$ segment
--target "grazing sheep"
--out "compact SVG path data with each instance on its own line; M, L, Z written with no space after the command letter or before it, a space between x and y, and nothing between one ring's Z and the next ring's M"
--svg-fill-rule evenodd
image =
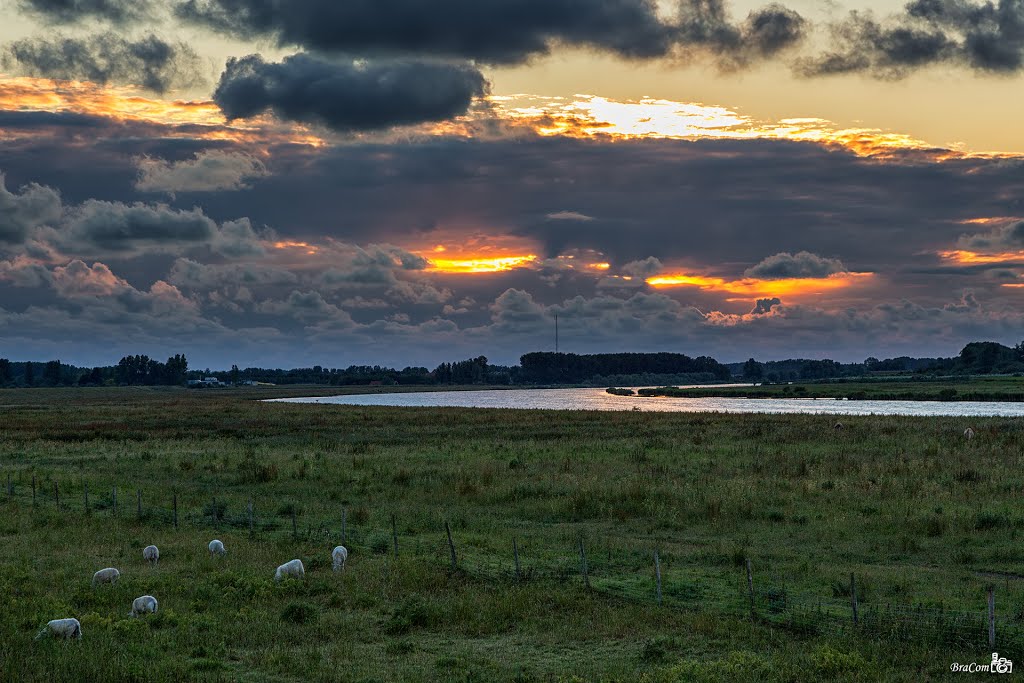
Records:
M82 634L80 622L74 618L50 620L44 628L40 630L36 637L37 640L49 636L68 639L73 638L82 639Z
M963 433L966 440L971 441L975 436L975 432L972 428L968 427Z
M226 554L226 550L223 543L219 540L215 539L210 542L208 546L209 552L213 555L222 556Z
M144 614L150 613L155 614L158 608L158 602L153 596L145 595L135 599L132 604L131 611L128 616L131 617L137 617Z
M279 581L285 577L290 577L298 579L304 579L304 566L300 559L293 559L293 560L279 566L276 571L274 580Z
M343 546L339 545L332 550L333 570L335 571L344 570L347 561L348 553L347 549Z
M834 426L834 429L838 431L845 429L844 423L840 422L836 422Z
M111 567L102 569L96 572L93 577L92 584L94 587L98 584L103 583L116 583L120 575L119 570Z
M154 565L158 563L159 559L159 551L156 545L150 545L143 549L143 556L144 560Z

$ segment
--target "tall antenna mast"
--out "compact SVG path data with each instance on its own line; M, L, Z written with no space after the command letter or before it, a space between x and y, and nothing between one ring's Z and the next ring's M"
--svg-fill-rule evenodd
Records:
M558 316L556 313L554 317L555 321L555 352L558 353L559 351L559 339L558 320Z

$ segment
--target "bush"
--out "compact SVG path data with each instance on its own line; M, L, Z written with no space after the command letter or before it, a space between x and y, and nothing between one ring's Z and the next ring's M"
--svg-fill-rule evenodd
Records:
M314 623L319 617L319 609L314 605L307 602L292 602L285 607L281 615L281 620L288 623L303 624Z

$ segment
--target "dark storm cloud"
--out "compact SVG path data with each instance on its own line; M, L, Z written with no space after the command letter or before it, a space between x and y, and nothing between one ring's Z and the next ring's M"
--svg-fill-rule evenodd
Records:
M986 233L962 236L957 244L966 249L985 252L999 251L1004 252L1011 252L1024 250L1024 220L1004 225Z
M175 9L180 17L232 35L244 37L275 36L281 45L298 45L317 50L359 53L411 53L474 59L496 64L520 63L533 55L548 53L550 43L554 41L603 49L630 57L660 57L669 51L672 29L658 19L652 0L447 0L427 3L417 0L356 0L345 2L323 0L187 0Z
M26 13L46 23L73 24L88 20L104 20L116 24L127 24L144 19L149 15L151 7L148 0L17 0L17 7Z
M765 298L757 300L754 308L751 310L750 315L765 315L771 312L774 307L781 305L782 301L776 297L774 298Z
M229 119L253 117L269 109L282 119L327 125L336 130L369 130L443 120L465 113L474 99L487 94L489 85L482 74L471 65L407 61L367 62L337 62L306 54L287 56L281 63L267 63L259 54L230 59L212 98Z
M61 202L59 194L50 188L35 184L26 185L18 192L12 192L6 188L4 176L0 173L0 245L22 244L33 230L39 227L58 220L61 215Z
M882 78L899 78L918 68L940 63L960 64L989 73L1015 73L1024 68L1024 4L1019 0L1005 0L978 2L971 0L914 0L906 5L901 13L879 20L869 12L851 12L847 18L831 26L835 48L814 57L799 60L797 70L807 77L855 72L867 72Z
M756 265L746 270L744 274L747 277L770 280L777 279L800 278L823 278L848 271L839 259L826 258L804 251L794 254L783 252L766 258Z
M677 17L660 18L655 0L449 0L427 3L416 0L288 0L187 0L176 7L177 16L230 35L250 39L263 36L273 36L281 46L297 45L314 50L364 54L421 54L469 59L491 64L519 64L534 56L548 54L553 46L559 44L593 49L632 59L665 58L678 46L707 48L719 53L732 52L731 60L739 64L752 58L771 56L801 40L807 23L798 14L774 3L753 12L739 25L729 18L722 0L679 0Z
M12 69L28 75L63 80L87 80L102 84L115 83L139 85L160 94L170 89L189 87L203 82L202 63L195 51L185 43L171 43L151 34L139 39L126 39L111 31L85 38L60 36L27 38L16 41L6 46L3 52L2 62L5 68Z
M737 68L757 59L771 57L794 46L804 38L807 28L807 21L796 12L777 3L773 3L751 12L743 23L735 25L730 18L723 0L682 0L680 4L676 38L684 48L705 48L716 54L723 66Z

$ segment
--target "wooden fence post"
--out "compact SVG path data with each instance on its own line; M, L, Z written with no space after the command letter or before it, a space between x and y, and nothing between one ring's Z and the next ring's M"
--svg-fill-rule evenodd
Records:
M456 552L450 528L449 522L446 519L445 526L449 548L451 565L453 571L457 570L457 559Z
M89 513L88 487L88 483L84 483L84 512Z
M995 616L995 604L994 585L989 585L987 592L988 596L988 632L989 648L994 651L995 648L996 631Z
M514 536L512 541L513 547L513 551L515 570L515 574L517 579L521 579L522 577L518 548L516 540Z
M392 513L391 518L393 537L393 544L394 554L396 558L398 555L398 538L397 531L396 518L394 513Z
M32 476L32 503L34 507L36 503L36 476L34 473Z
M343 506L342 511L341 541L343 546L347 541L347 508Z
M115 485L112 489L112 515L115 516L117 515L117 489Z
M654 551L654 560L656 579L656 591L657 603L661 606L663 600L662 591L662 582L660 562L659 554L657 548Z
M755 598L752 573L752 565L751 561L748 557L746 560L746 568L750 608L750 614L752 619L755 618Z
M173 520L174 528L177 529L178 527L178 503L177 494L175 490L173 493Z
M58 509L60 506L59 493L59 489L57 481L55 479L54 484L54 488L55 504Z
M211 511L215 528L218 526L219 518L216 499L215 495L212 499L212 511Z
M141 489L137 489L137 518L140 522L142 518L142 493Z
M582 535L579 540L579 547L581 562L581 570L586 588L590 589L589 570L586 557L584 544Z
M8 497L10 500L13 496L13 491L11 479L11 475L8 471L7 476L7 491Z
M858 616L858 603L854 573L850 573L851 601L854 626L859 623Z

